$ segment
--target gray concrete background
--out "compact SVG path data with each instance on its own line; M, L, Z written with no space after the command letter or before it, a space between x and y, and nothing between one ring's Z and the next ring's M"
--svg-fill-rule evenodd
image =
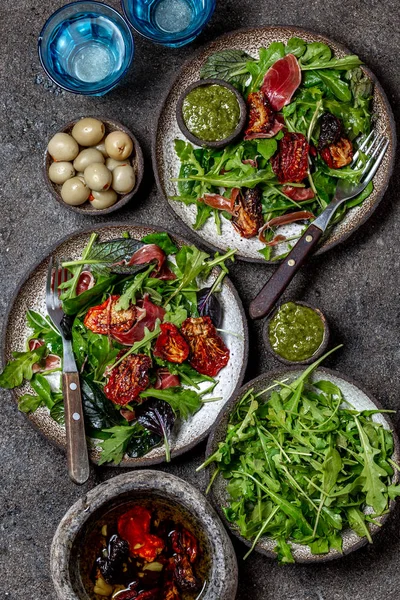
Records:
M150 158L150 142L158 107L172 77L196 48L225 32L245 26L288 24L312 28L337 40L359 55L378 76L399 118L400 63L400 32L397 0L348 0L342 3L325 0L287 0L280 2L245 0L219 0L215 15L204 33L190 47L174 50L157 47L136 35L135 64L121 87L104 98L86 98L61 92L50 83L40 68L35 41L46 17L64 3L60 0L2 0L0 8L1 56L1 110L0 247L1 259L0 316L1 320L18 280L46 249L64 235L90 225L90 220L60 208L46 190L42 178L42 154L50 134L64 123L80 115L90 114L119 119L136 133L143 146L146 160L146 176L141 191L130 207L115 215L115 220L156 224L187 234L169 215L153 181ZM399 177L397 170L382 205L367 223L343 245L309 264L291 285L289 296L311 302L325 311L331 325L334 341L344 342L344 349L326 363L368 387L386 408L400 408L399 358L399 233L400 211L398 199ZM88 483L80 489L67 479L64 455L43 439L18 412L9 394L2 391L0 409L0 598L10 600L53 600L54 594L48 568L49 547L58 522L69 506L88 489L118 473L115 469L95 468ZM399 597L400 564L399 509L372 545L328 565L281 567L256 554L243 563L244 546L235 543L240 567L239 600L340 600L393 600ZM271 270L268 266L237 264L232 269L232 277L246 306ZM262 323L250 323L251 347L247 379L278 365L267 354L262 342ZM203 460L203 444L188 456L163 469L182 477L204 490L203 474L196 475L194 469ZM118 9L118 0L109 1ZM98 216L93 222L106 221Z

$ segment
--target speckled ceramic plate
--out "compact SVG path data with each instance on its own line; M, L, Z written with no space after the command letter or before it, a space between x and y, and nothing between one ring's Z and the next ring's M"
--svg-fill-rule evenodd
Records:
M239 296L230 280L225 278L220 297L223 310L223 321L221 328L234 333L235 335L221 334L230 350L230 361L217 377L218 383L212 394L213 397L223 397L218 401L205 403L201 410L188 420L181 423L171 441L171 456L175 457L188 451L207 436L220 410L238 390L242 383L247 362L248 348L248 335L246 318ZM49 255L53 255L61 259L78 259L87 243L91 231L96 231L102 241L119 237L127 230L133 238L138 239L159 229L138 225L110 224L91 228L67 237L48 252L41 262L34 267L23 280L18 289L10 306L3 330L3 360L10 360L12 351L23 351L30 331L26 324L25 316L28 309L33 309L45 315L45 287ZM65 449L66 445L65 429L57 424L50 416L47 408L41 407L35 413L26 416L30 421L48 440ZM138 459L126 457L118 466L125 467L147 466L165 461L164 448L160 446L151 450L148 454ZM28 383L13 391L15 401L25 393L33 393ZM91 447L90 454L92 461L97 463L100 453L96 447ZM171 235L177 244L190 243ZM211 276L215 276L217 269Z
M240 30L222 36L196 54L194 58L185 64L169 90L161 109L153 142L153 167L159 188L175 215L187 226L191 228L195 220L196 207L171 200L167 197L177 195L176 185L170 179L178 176L180 163L174 149L174 142L176 138L184 139L176 120L176 104L181 94L188 85L199 79L200 68L206 59L215 52L227 49L240 49L257 58L259 48L267 46L274 41L282 41L286 43L289 38L295 36L304 38L307 42L318 41L329 44L338 58L351 53L346 48L332 40L311 31L293 27L270 26L266 27ZM342 242L354 231L367 220L376 208L383 197L389 182L394 163L396 142L396 136L393 114L383 89L373 74L366 66L362 68L374 83L373 109L375 116L374 129L389 138L389 146L381 166L374 179L375 190L362 204L350 210L319 247L317 254L324 252ZM210 247L223 251L233 247L238 249L237 257L247 261L266 263L257 251L265 246L255 238L248 240L243 238L235 231L230 222L222 219L222 236L217 235L214 222L210 219L201 230L195 232ZM299 234L301 227L296 223L281 229L282 233L288 237ZM281 244L275 248L275 256L287 250L286 246Z
M206 455L209 456L217 450L219 442L224 441L229 417L237 403L249 389L253 388L256 393L266 388L278 380L286 379L285 383L289 384L299 376L304 370L296 367L273 372L268 372L254 379L241 388L236 396L224 407L219 416L208 441ZM375 409L380 406L370 393L361 388L358 383L338 372L323 368L319 368L311 375L311 381L327 380L335 384L341 389L344 399L358 410L366 410ZM291 543L292 551L295 561L300 563L321 562L339 558L361 547L367 543L367 538L358 536L354 531L349 529L342 532L343 540L343 554L333 549L327 554L313 555L307 546ZM230 523L226 519L222 508L228 505L228 496L226 490L226 481L221 476L217 476L211 489L211 498L221 517L234 535L249 547L253 544L241 536L236 528ZM391 422L385 414L375 414L372 419L382 424L384 428L393 430L394 442L394 449L393 460L399 463L400 455L400 449L399 440ZM270 558L276 558L276 553L274 552L275 542L267 537L261 537L254 549ZM373 536L388 517L388 513L376 519L381 525L370 525L370 531ZM207 471L208 480L212 476L215 468L213 464ZM396 485L399 480L399 474L396 470L392 482ZM395 502L391 501L388 509L393 510Z

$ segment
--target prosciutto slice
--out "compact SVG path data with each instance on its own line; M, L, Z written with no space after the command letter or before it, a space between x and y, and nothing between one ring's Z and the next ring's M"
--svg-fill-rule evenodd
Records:
M291 186L283 186L282 191L286 196L295 201L300 201L298 202L309 200L315 197L314 191L310 188L302 188Z
M128 265L130 266L150 263L154 261L156 264L154 272L152 273L152 277L154 277L165 280L171 280L176 278L176 276L168 267L166 263L166 256L163 250L155 244L149 244L144 246L136 252L133 255L129 261Z
M111 335L115 340L124 345L130 346L134 343L143 339L145 327L150 331L154 331L156 320L158 319L162 321L166 311L161 307L156 305L149 300L148 294L145 294L143 298L137 301L136 308L141 310L141 316L140 320L136 321L132 327L128 331L120 333L121 332L111 332Z
M157 379L156 380L155 389L166 389L172 387L176 387L180 386L180 381L178 376L170 373L168 369L164 368L157 369L156 375Z
M230 198L227 198L219 194L205 194L203 198L203 202L207 205L219 210L223 210L233 215L236 195L232 194L232 192Z
M296 58L293 54L289 54L274 63L266 73L261 89L267 97L273 110L280 111L285 105L289 104L294 93L301 83L301 70L298 62Z
M40 362L36 363L32 366L32 372L37 373L61 368L61 358L54 354L48 354L46 358L42 359ZM35 350L40 347L45 343L39 339L30 339L28 345L30 351Z
M244 138L245 140L262 139L274 137L279 131L285 127L285 124L282 115L275 115L275 119L271 128L267 133L256 133L246 134Z
M95 282L95 281L94 277L90 271L82 271L82 272L79 277L76 290L77 295L81 294L94 286Z

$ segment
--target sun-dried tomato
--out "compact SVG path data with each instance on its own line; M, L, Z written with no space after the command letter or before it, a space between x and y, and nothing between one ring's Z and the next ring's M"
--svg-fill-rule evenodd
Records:
M234 210L232 220L232 224L242 237L249 238L256 236L258 231L263 224L261 198L261 191L257 188L252 189L246 188L242 188L241 192L236 195Z
M175 553L181 554L183 553L187 555L190 561L190 563L194 563L198 555L198 544L197 540L193 534L183 527L178 529L174 529L170 534L170 541L173 549Z
M158 357L173 363L179 364L183 362L188 358L189 352L189 347L186 341L181 334L178 328L173 323L164 323L160 325L161 332L157 339L153 354Z
M261 90L250 94L247 99L248 111L248 120L247 127L245 131L245 137L261 134L265 134L269 132L274 124L275 120L275 115L265 94Z
M136 557L142 558L148 562L153 562L156 558L164 549L164 542L158 537L150 533L151 515L150 511L144 507L137 505L119 518L118 523L118 532L120 536L128 542L131 554Z
M200 373L212 377L216 376L221 369L226 366L229 361L230 352L217 332L209 316L196 318L188 318L183 322L181 330L186 340L188 341L191 353L189 361L192 367Z
M308 164L309 144L305 136L301 133L285 132L284 136L279 142L279 152L272 158L271 162L274 173L276 174L280 183L300 182L306 177L308 170Z
M320 122L320 133L318 143L318 150L320 151L324 148L329 145L337 142L340 138L342 134L342 124L340 120L332 114L326 111L321 117Z
M89 329L95 333L107 335L111 333L125 333L131 329L136 320L136 308L132 306L126 310L115 311L115 305L121 296L113 295L101 304L90 308L89 309L84 319L84 325Z
M104 392L107 398L118 405L123 406L138 398L139 394L147 388L149 384L148 372L152 365L152 361L147 355L137 354L130 354L111 370L107 383L104 388ZM117 356L117 360L126 353L123 349Z
M97 564L104 579L109 583L116 583L122 569L122 563L129 557L129 546L127 542L116 535L113 535L109 541L107 551L107 556L103 556L97 559Z
M333 169L338 169L347 165L351 163L353 156L353 148L352 143L349 139L345 137L341 137L337 142L326 147L321 150L320 154L322 158L329 167Z
M176 586L175 582L172 580L166 583L164 587L164 600L181 600L181 596Z
M186 554L175 554L171 560L174 562L174 578L179 588L184 591L195 591L199 589L199 582L194 573L189 559Z

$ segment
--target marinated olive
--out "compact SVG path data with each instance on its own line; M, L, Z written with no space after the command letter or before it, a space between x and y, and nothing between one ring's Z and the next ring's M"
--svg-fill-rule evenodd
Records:
M91 190L98 191L103 191L108 190L111 184L112 180L112 174L103 163L93 163L88 165L84 171L84 176L86 183L90 188Z
M101 141L105 133L105 127L103 123L96 119L88 117L80 120L75 124L71 132L74 139L82 146L95 146Z
M130 156L132 152L133 148L133 143L130 137L126 133L117 130L109 134L105 139L105 148L108 154L108 156L116 160L124 160Z
M80 152L74 161L73 165L77 171L85 171L86 167L93 163L104 163L105 159L102 153L98 150L94 148L86 148Z
M129 161L128 160L122 161L116 160L112 158L107 158L105 163L108 169L112 172L116 167L121 166L130 165Z
M116 202L118 197L116 192L112 189L108 189L110 190L100 192L94 191L92 193L93 199L91 196L90 200L91 206L97 209L103 209L107 208L111 206Z
M90 194L90 189L80 177L74 177L65 181L61 189L61 196L65 203L74 206L78 206L84 203L88 198Z
M60 161L62 162L54 162L50 165L48 173L49 179L53 182L57 184L63 184L67 180L71 178L75 175L75 170L71 162Z
M112 186L115 191L121 194L129 193L134 188L136 179L135 174L133 168L129 165L123 165L115 168L112 173Z
M108 157L107 150L106 152L105 145L105 137L96 145L96 149L100 151L106 159Z
M78 144L74 138L69 135L61 132L54 135L49 142L47 148L50 155L55 161L71 161L75 159L79 152L79 148Z

